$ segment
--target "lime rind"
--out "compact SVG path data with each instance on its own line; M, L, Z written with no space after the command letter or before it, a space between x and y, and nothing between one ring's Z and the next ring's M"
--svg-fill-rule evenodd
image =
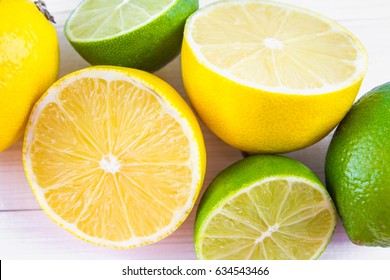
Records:
M390 247L390 165L390 111L390 83L386 83L372 89L364 95L356 102L337 128L329 145L325 163L325 171L326 185L339 213L348 237L356 245L367 246Z

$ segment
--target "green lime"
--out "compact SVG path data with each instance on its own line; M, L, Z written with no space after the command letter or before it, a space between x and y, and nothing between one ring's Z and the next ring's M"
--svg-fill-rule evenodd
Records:
M359 245L390 247L390 241L390 82L375 88L366 94L354 105L338 127L330 144L327 155L325 168L326 176L326 184L338 210L347 233L352 242Z
M187 17L198 9L198 0L123 0L119 1L95 0L84 0L70 15L65 25L65 35L76 50L85 60L94 65L110 65L123 66L150 71L157 70L173 59L180 51L182 41L184 26Z
M208 188L202 198L198 208L195 225L195 246L198 259L313 259L318 257L323 251L331 239L336 223L336 211L330 197L321 182L312 171L297 161L286 157L271 155L254 155L246 158L232 165L217 175Z

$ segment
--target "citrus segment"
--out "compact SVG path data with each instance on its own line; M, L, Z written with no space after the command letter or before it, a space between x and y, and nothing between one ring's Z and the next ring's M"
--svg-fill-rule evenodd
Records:
M203 140L195 118L175 91L158 78L140 71L105 67L107 68L88 68L70 75L57 82L37 104L31 116L25 139L24 151L26 172L33 189L42 207L57 223L78 236L91 242L116 247L132 247L156 241L171 233L184 219L192 207L199 191L203 178L205 165Z
M254 156L238 162L219 174L209 187L204 196L199 207L195 230L195 238L197 254L200 259L312 259L318 257L324 249L331 238L336 222L335 210L327 192L315 176L293 161L283 157L263 156ZM265 165L276 169L273 174L261 169ZM247 180L241 172L249 172L251 179Z

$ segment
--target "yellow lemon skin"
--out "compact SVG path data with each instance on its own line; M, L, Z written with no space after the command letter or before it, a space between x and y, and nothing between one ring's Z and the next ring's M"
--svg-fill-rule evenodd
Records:
M234 82L211 70L198 60L184 37L182 49L182 69L184 85L188 96L199 117L208 128L229 145L250 153L281 153L293 151L310 146L325 137L344 117L352 105L359 90L363 78L340 90L329 93L309 95L295 94L283 94L266 91Z
M33 3L27 0L0 0L0 128L0 151L4 150L10 146L22 136L30 111L37 100L49 87L56 79L58 74L59 60L59 50L56 32L53 26L38 9Z

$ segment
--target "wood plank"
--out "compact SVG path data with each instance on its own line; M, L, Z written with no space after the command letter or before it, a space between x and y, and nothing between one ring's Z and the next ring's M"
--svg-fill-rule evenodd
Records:
M133 249L125 250L121 250L96 246L81 240L65 231L49 219L42 210L37 211L0 212L0 259L109 259L194 259L195 257L192 236L193 215L172 235L155 244Z
M196 259L192 237L194 218L194 211L180 228L170 236L162 240L157 243L139 248L124 250L100 247L87 243L66 232L54 223L41 211L41 210L35 211L0 212L0 255L0 259L109 259L136 259L140 260L145 259L185 259ZM339 221L334 237L327 249L319 259L390 259L390 249L356 246L351 243L345 233Z

